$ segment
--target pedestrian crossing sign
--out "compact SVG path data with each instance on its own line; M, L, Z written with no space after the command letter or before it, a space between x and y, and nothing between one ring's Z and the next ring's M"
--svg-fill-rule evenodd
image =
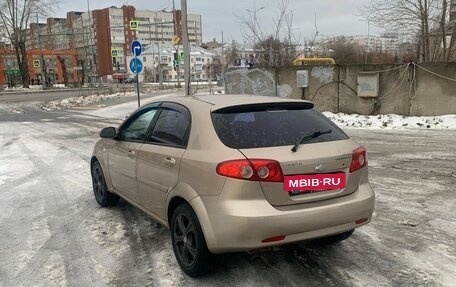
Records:
M133 20L131 21L130 22L130 30L134 30L135 31L139 29L139 25L138 21L134 20Z

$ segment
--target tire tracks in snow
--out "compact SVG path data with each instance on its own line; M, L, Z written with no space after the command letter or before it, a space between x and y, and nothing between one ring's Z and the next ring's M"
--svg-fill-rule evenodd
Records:
M147 214L126 202L122 200L118 207L124 220L126 225L131 254L131 258L123 261L118 271L121 281L130 280L129 282L139 282L132 285L133 286L190 286L184 282L184 277L175 260L170 241L170 235L168 230L157 223ZM134 264L136 272L131 273L131 264ZM129 279L132 275L134 277Z
M60 166L55 161L50 164L46 164L41 158L35 155L36 151L31 150L23 143L19 143L20 146L24 152L35 164L41 175L43 182L47 183L46 192L40 200L44 208L43 218L49 227L51 233L50 237L35 253L24 268L17 273L14 277L10 279L8 286L13 286L19 283L23 285L28 285L30 279L34 276L39 276L40 270L47 261L49 254L59 253L65 267L65 277L67 282L71 285L87 286L91 285L95 282L90 274L92 274L87 252L83 248L78 230L78 224L82 218L88 217L95 208L90 209L90 205L85 202L84 206L80 206L78 211L73 205L67 194L69 191L65 189L65 185L55 171L60 170ZM5 237L4 241L9 241ZM38 192L34 190L30 192ZM36 204L36 202L30 204Z

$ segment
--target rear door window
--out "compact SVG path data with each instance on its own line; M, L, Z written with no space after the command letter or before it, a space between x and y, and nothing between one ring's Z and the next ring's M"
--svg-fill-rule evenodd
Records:
M242 149L293 145L304 135L318 131L324 131L331 130L331 133L323 135L302 144L306 144L333 141L344 140L349 138L345 133L321 113L303 104L292 103L288 104L280 103L281 104L248 105L226 108L212 112L211 116L216 132L223 144L231 148Z

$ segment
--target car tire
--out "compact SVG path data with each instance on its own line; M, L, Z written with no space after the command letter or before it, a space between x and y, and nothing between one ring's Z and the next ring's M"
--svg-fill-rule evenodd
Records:
M354 233L354 230L350 230L345 232L318 239L318 243L320 243L326 245L330 245L338 243L347 239Z
M197 277L205 274L211 270L215 265L216 256L209 251L199 222L195 213L191 207L187 204L181 204L173 212L170 225L173 249L177 261L182 270L188 275L192 277Z
M92 180L92 184L95 197L98 204L103 207L112 206L116 205L119 201L119 196L110 192L107 187L105 179L100 163L97 161L95 161L92 166L91 170Z

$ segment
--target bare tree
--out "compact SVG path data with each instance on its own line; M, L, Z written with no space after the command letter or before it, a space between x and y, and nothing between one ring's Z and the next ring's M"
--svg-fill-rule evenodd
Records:
M58 55L57 58L61 66L63 75L64 85L67 86L68 86L69 82L68 76L66 63L65 62L65 58L60 55Z
M223 58L224 56L224 69L226 70L236 59L239 52L239 50L236 45L237 44L233 42L224 52L222 56Z
M205 65L204 65L203 69L208 80L209 81L215 80L220 78L221 74L221 59L219 58L214 58L213 61Z
M149 82L149 83L153 81L154 80L153 77L154 79L153 70L155 68L144 67L144 82Z
M450 17L451 5L456 5L456 0L447 1L449 0L442 0L440 20L438 24L439 26L439 36L441 36L442 49L441 56L443 61L447 62L451 60L455 54L456 44L456 22L450 23L449 22Z
M50 11L58 4L59 0L0 0L0 15L1 25L4 31L5 35L9 40L14 48L22 80L23 86L28 88L29 82L29 74L27 62L26 41L28 36L27 31L30 21L35 14L36 13L41 16L45 16Z
M364 56L364 51L357 44L352 42L343 36L339 36L334 38L326 43L325 46L334 51L333 55L334 59L337 63L342 65L353 64L359 64L363 63L364 59L363 54Z
M455 50L456 48L456 20L454 20L452 24L452 26L449 30L451 31L450 35L451 39L449 45L450 48L447 50L449 51L448 56L448 61L453 60L455 60L456 54ZM455 0L451 0L450 5L455 5L452 7L455 7L456 6L456 2Z
M441 32L442 38L442 46L443 52L442 50L443 55L442 55L444 60L447 61L449 56L447 44L447 24L446 26L447 21L448 1L446 0L442 0L442 8L441 15L439 23L440 28L439 31Z
M246 42L252 43L256 56L257 64L261 66L277 66L287 64L295 57L296 53L295 45L292 44L295 38L292 32L293 26L293 12L288 9L289 5L289 0L282 0L279 4L275 18L273 19L271 27L260 27L255 13L260 10L250 11L249 16L235 15L239 20L241 24L241 31Z
M447 58L448 52L452 47L448 47L446 41L447 28L445 24L447 20L448 12L448 1L444 0L371 0L361 9L361 13L367 18L375 23L380 27L392 31L396 31L410 37L416 37L418 44L419 61L426 62L438 61L440 57L438 51L442 45L442 40L445 44L444 48L445 58Z

